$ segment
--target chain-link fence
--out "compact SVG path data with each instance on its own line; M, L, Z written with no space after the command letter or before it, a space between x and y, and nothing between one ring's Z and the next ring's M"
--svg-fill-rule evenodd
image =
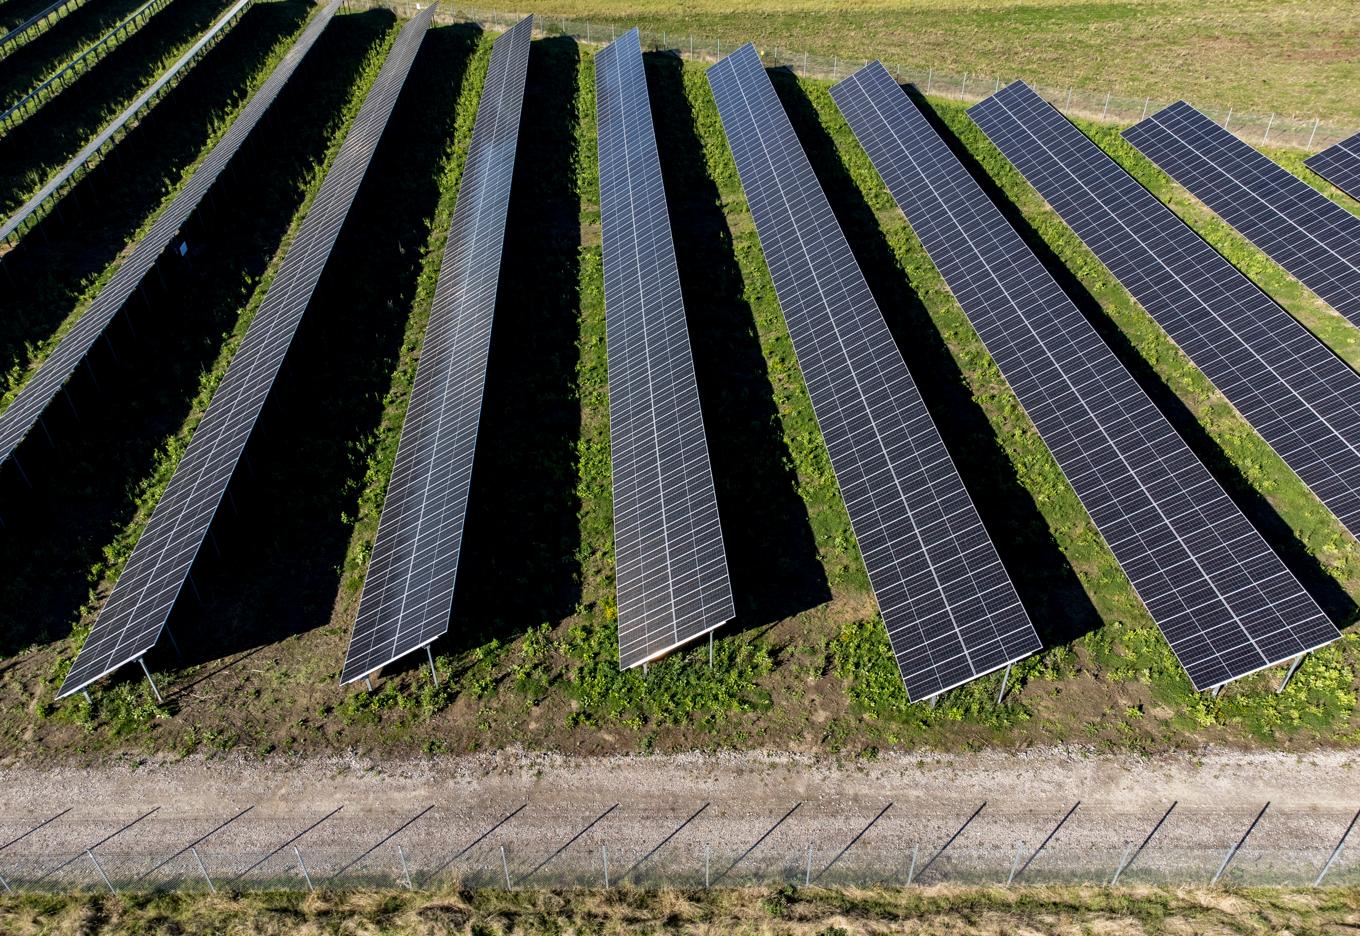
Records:
M1270 805L1239 810L1177 804L1143 814L1108 803L1037 807L994 804L928 810L894 803L860 807L794 802L778 807L707 803L653 812L638 804L564 810L560 804L512 803L480 813L431 805L405 814L338 805L309 814L252 806L212 815L183 815L152 807L114 816L90 816L66 809L44 817L9 817L0 826L0 886L11 892L405 888L424 890L451 886L500 888L614 886L693 888L780 884L862 885L963 884L1181 884L1360 885L1360 852L1345 848L1360 814Z
M1357 130L1294 116L1240 112L1213 102L1195 101L1189 102L1251 144L1319 150L1348 137ZM1128 126L1172 103L1176 99L1132 98L1111 92L1075 87L1056 87L1030 82L1038 93L1070 116ZM1026 78L1022 75L953 74L885 60L884 64L903 84L911 83L929 96L972 103L983 100L1011 80ZM768 67L786 67L802 76L835 81L845 77L872 60L823 56L783 46L767 37L751 36ZM643 49L670 51L690 60L712 63L737 48L719 39L678 31L641 31ZM545 36L569 36L586 43L604 45L630 29L631 25L539 15L535 20L538 33ZM527 14L467 7L446 3L436 14L436 23L474 22L490 30L503 31ZM382 6L409 18L426 4L413 0L346 0L349 10Z

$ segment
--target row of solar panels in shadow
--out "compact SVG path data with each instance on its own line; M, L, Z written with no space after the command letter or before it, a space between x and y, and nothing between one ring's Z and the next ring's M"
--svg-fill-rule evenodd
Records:
M1213 687L1333 641L1337 630L1176 433L886 71L873 65L837 86L832 94L1198 689ZM909 695L925 699L1039 650L1040 642L923 402L754 48L747 45L709 70L709 79L821 429ZM597 65L622 664L642 663L730 619L732 602L637 36L632 34L600 54ZM971 110L977 123L1344 523L1355 520L1354 410L1345 391L1357 377L1052 108L1018 82ZM428 644L447 630L475 447L531 24L527 19L496 43L422 357L343 678L349 682ZM291 287L253 357L250 333L105 610L62 693L67 695L153 646L198 550L354 193L349 190ZM276 282L251 332L281 291ZM375 147L381 124L358 135Z

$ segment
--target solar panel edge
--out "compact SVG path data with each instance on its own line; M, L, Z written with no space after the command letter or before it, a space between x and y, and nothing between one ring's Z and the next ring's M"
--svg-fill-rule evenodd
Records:
M208 524L192 543L186 562L183 556L175 560L170 575L178 580L167 596L162 587L149 614L160 619L153 627L144 621L134 635L137 647L91 678L79 665L87 649L115 633L119 639L108 659L118 656L125 637L132 631L133 618L118 631L100 631L100 622L107 615L122 615L119 590L134 587L134 580L149 560L152 577L143 586L128 615L135 615L156 575L170 538L162 537L157 517L162 510L173 511L171 537L191 506L180 508L177 500L187 480L175 485L182 472L193 470L201 474L212 462L200 466L194 460L211 459L222 433L216 430L220 420L234 417L236 397L229 400L223 394L236 392L235 375L255 361L247 356L263 342L266 347L276 339L273 332L264 331L293 318L291 328L286 328L285 354L307 305L279 321L300 285L297 280L310 280L303 289L308 302L340 233L436 8L433 4L402 28L322 180L320 188L298 234L285 255L279 272L247 331L118 580L55 698L62 699L154 649L206 537ZM209 525L239 461L239 454L255 425L252 417L243 435L239 429L230 430L237 453L221 481L222 491L208 513ZM333 193L326 183L335 178L334 185L345 199L338 209L326 198ZM259 403L261 408L282 364L281 356ZM168 541L151 560L146 558L146 549L155 548L158 537ZM318 238L326 244L319 259L311 255L319 248ZM325 235L316 233L324 227L332 229ZM314 271L310 268L314 259L321 261ZM204 457L204 444L214 446Z
M196 167L179 192L154 220L150 228L124 261L115 260L109 281L58 343L22 385L9 404L0 409L0 466L18 450L46 409L141 282L216 181L278 96L343 1L329 0L304 24L294 44L238 112L229 128ZM44 386L44 371L61 359L62 346L88 337L84 349L54 384L50 378ZM148 266L138 272L139 261L147 255L142 248L149 243L152 252ZM218 166L211 165L215 154L228 147L231 151ZM85 335L86 319L100 327L93 335ZM200 192L193 188L206 177L211 177ZM46 398L32 405L28 401L36 395ZM261 102L258 114L250 114L251 107ZM243 134L233 132L248 124ZM107 294L116 297L106 302L102 301ZM127 287L129 276L137 278ZM22 425L8 425L25 419ZM277 87L269 87L278 78Z
M646 328L647 321L664 330L673 314L685 327L681 349L671 348L663 336L663 349L654 355L644 350L636 361L626 347L611 347L609 358L612 375L620 367L645 366L649 387L653 387L652 367L682 370L683 395L694 400L696 426L690 428L703 452L688 461L701 467L677 480L690 495L695 485L702 487L713 509L715 532L696 546L700 549L717 549L720 567L693 583L706 595L701 620L720 619L697 629L683 627L674 613L678 588L672 576L667 589L671 601L670 642L656 648L656 623L645 619L626 625L623 594L635 587L623 581L634 561L622 554L627 547L618 534L622 487L642 479L625 479L619 462L624 400L620 396L629 383L613 375L610 379L611 458L615 508L616 587L620 597L618 618L620 667L627 670L658 658L717 629L736 616L705 423L698 392L685 304L676 266L674 245L638 28L632 28L596 55L597 148L600 179L605 276L606 318L615 331L629 328L620 317L632 315ZM631 206L635 176L644 212L659 206L662 217L644 219L641 224L658 223L651 236L651 259L666 281L658 290L630 289L622 301L616 298L613 249L639 251L640 226L635 213L627 224L613 219L614 202L621 196L609 188L618 173L624 174ZM664 467L658 463L655 492L658 503L665 503ZM629 264L629 279L646 276L640 257L637 264ZM677 559L668 537L664 549L668 569ZM679 508L685 515L708 505L687 503ZM642 627L641 636L625 640L624 631ZM654 441L661 428L654 418L648 427ZM610 69L627 70L628 74L615 76ZM630 127L628 108L637 110ZM623 142L616 157L613 142ZM629 597L646 601L646 593ZM637 146L626 134L636 133Z
M478 105L469 152L450 224L450 232L440 264L431 316L421 346L427 350L432 341L437 342L438 336L431 337L431 328L440 326L435 317L446 307L451 315L464 287L455 277L464 275L471 276L476 274L454 269L458 261L457 252L459 245L454 235L459 231L467 210L480 211L481 206L478 200L484 190L480 189L465 196L463 187L468 184L481 185L484 179L479 161L481 148L486 147L494 150L498 142L494 135L501 127L500 121L503 116L503 102L492 95L502 92L507 81L514 79L515 85L511 109L516 114L511 131L515 144L511 151L509 165L500 167L509 174L499 219L500 237L496 249L498 256L503 249L505 226L505 218L514 170L517 160L519 131L522 123L522 108L527 77L529 46L532 39L533 17L531 13L495 40L492 59ZM368 650L380 634L378 628L384 626L380 621L374 628L364 624L365 598L371 594L369 588L375 568L387 553L385 533L391 523L399 523L404 518L388 512L392 484L413 458L419 457L419 449L411 450L410 445L420 446L425 441L408 435L410 411L425 403L417 398L424 388L421 370L428 361L432 367L435 357L423 354L417 369L416 380L404 419L392 475L385 493L379 528L361 592L359 607L341 671L340 684L345 685L362 679L368 674L432 643L447 631L447 624L426 639L426 628L423 624L418 632L422 636L418 642L398 648L401 636L401 617L395 621L397 629L392 636L393 650L377 662L364 655L368 651L354 652L366 639ZM491 315L494 319L495 295L498 290L499 271L491 287ZM482 398L479 391L478 411L473 422L480 426ZM499 63L504 63L505 74L497 74L494 70ZM492 121L482 131L484 115ZM484 388L486 376L484 360L481 384ZM443 374L431 371L431 381ZM403 457L403 449L417 453ZM380 603L374 614L380 615L383 609ZM485 184L495 185L494 177ZM436 449L440 438L436 436L434 442ZM514 61L517 55L522 56L522 61ZM522 45L522 51L514 45L518 42ZM496 47L507 40L509 45ZM456 579L457 564L452 572ZM502 263L497 259L497 272ZM460 542L462 533L460 526L458 537ZM380 547L379 538L385 544ZM367 628L361 634L361 626ZM381 603L381 597L374 599Z
M958 486L972 516L976 518L981 532L1001 574L1005 577L1006 583L1015 600L1007 605L1015 607L1023 618L1026 626L1021 636L1028 635L1027 646L1031 647L1030 654L1042 648L1042 643L1039 639L1027 610L1014 592L1014 585L1007 570L996 554L995 546L977 510L971 494L962 482L952 458L939 435L938 428L933 415L921 402L926 424L928 424L935 440L940 443L940 447L949 466L952 478L958 482ZM755 56L755 67L760 67L760 73L766 83L769 84L769 78L752 43L748 43L743 46L710 68L707 77L716 97L720 97L721 89L716 85L724 65L735 75L737 61L743 57ZM788 128L792 137L791 147L795 152L792 157L797 161L800 167L805 163L813 184L823 200L827 201L829 216L826 226L835 228L841 240L845 240L845 236L834 216L834 212L830 212L824 186L811 168L806 155L797 139L797 135L792 130L791 122ZM915 389L914 380L906 366L899 347L889 331L888 335L892 350L900 364L913 393L919 398L919 393ZM935 694L934 690L927 692L917 692L911 682L908 674L899 661L898 665L910 698L914 700ZM788 117L771 84L769 90L774 97L775 106L784 123L789 122ZM856 517L852 511L850 519L852 527L862 546L867 540L864 532L857 528ZM857 276L862 280L863 275L847 242L845 246ZM889 633L890 642L895 629L900 631L901 627L896 627L887 619L887 615L883 614L885 627ZM724 130L728 137L729 147L734 149L733 155L737 158L732 133L724 122ZM882 319L882 312L877 307L877 303L869 292L869 299L886 330L886 321ZM744 176L741 182L748 195L750 201L751 185ZM970 655L965 651L964 656L970 671L976 669L972 664ZM785 320L789 324L791 333L794 329L794 324L785 310ZM762 253L768 254L769 246L761 239ZM869 573L872 586L875 572L865 564ZM742 176L740 159L737 157L738 175ZM962 646L962 635L955 624L955 633L958 635ZM885 589L874 585L876 595ZM901 655L894 646L894 656L895 660ZM785 302L781 296L781 310L785 309ZM779 294L778 280L776 280L776 294ZM757 223L757 235L759 239L761 233ZM826 431L822 430L823 439L827 438ZM838 487L844 483L838 477ZM914 530L917 536L921 536L919 530ZM884 611L880 600L880 612ZM810 392L815 388L809 386ZM814 401L814 416L816 408ZM798 348L794 347L797 355ZM867 282L864 287L867 291ZM722 109L720 105L720 118Z

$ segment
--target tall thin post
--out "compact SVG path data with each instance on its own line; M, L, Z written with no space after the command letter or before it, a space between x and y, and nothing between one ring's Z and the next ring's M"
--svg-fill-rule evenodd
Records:
M500 854L505 884L507 890L512 889L511 881L508 870L508 865L505 846L502 844L500 847Z
M812 860L813 856L813 844L809 842L807 849L806 856L805 879L805 886L810 885Z
M1228 129L1230 121L1233 111L1233 107L1230 105L1226 116L1223 124L1224 130Z
M426 648L428 661L432 679L436 687L440 686L440 682L432 652L430 645L426 644Z
M1008 888L1012 884L1018 868L1024 844L1022 841L1017 841L1014 855L1007 882Z
M191 846L190 851L197 863L200 870L212 893L216 893L216 887L201 857L197 851L195 846Z
M906 883L909 887L913 882L915 869L917 863L919 844L914 844L912 848L911 860Z
M1299 654L1294 660L1277 690L1277 695L1282 694L1300 666L1306 654Z
M86 853L111 893L116 894L116 889L112 884L97 858L91 849L87 847Z
M704 848L704 886L706 890L710 887L711 846L706 844Z
M1322 868L1314 882L1315 887L1321 886L1323 880L1340 854L1347 839L1360 817L1360 811L1357 811Z
M708 652L708 659L709 669L712 670L714 665L714 641L713 632L709 631Z
M928 67L927 95L931 92L933 80L933 67Z
M298 847L294 844L293 848L298 864L306 882L309 892L314 891L314 887L310 875L301 855Z
M1275 116L1276 115L1272 112L1269 118L1267 126L1263 135L1262 144L1266 143L1269 139L1269 135Z
M1150 96L1145 98L1145 103L1141 119L1146 118L1148 109L1150 102Z
M1011 673L1013 664L1009 662L1005 669L1001 685L997 699L997 705L1001 705L1005 696L1008 685L1009 677Z
M1107 94L1102 112L1101 120L1104 121L1108 113L1109 104L1111 99L1112 92Z
M155 698L158 704L163 704L163 700L154 680L149 670L146 665L143 657L138 657L138 661L152 689Z
M413 890L413 886L409 871L409 867L402 846L398 843L395 849L397 849L405 883L408 890Z
M601 845L602 852L603 872L604 885L605 889L610 889L608 849L607 845Z
M0 886L4 886L3 887L6 893L11 895L13 894L13 890L3 876L4 875L0 875Z
M961 84L961 88L959 98L961 102L964 98L968 77L968 73L965 72Z
M1116 886L1120 876L1125 868L1134 845L1131 841L1126 846L1110 882L1110 886Z
M1315 121L1307 143L1305 148L1311 149L1319 124L1321 118L1315 118Z

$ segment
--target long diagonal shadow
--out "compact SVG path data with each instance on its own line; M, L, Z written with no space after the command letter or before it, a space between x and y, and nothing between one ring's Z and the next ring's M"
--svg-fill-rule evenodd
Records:
M641 857L620 876L620 882L625 879L644 863L652 857L689 825L711 805L707 801L647 853Z
M827 865L823 867L813 879L814 883L818 881L878 822L892 807L894 803L890 802L884 806L880 812L835 855Z
M427 884L438 874L447 868L474 848L501 827L507 823L528 806L527 802L522 804L506 815L485 831L470 843L426 874L423 879L422 884Z
M94 849L104 844L141 822L159 810L161 806L156 806L92 844L87 846L60 864L52 867L30 883L35 885L68 866L87 853L92 853Z
M390 841L397 835L423 817L435 807L432 803L404 822L391 832L331 875L329 880L336 881L345 872L366 858L384 844Z
M181 848L137 877L133 879L133 883L144 879L167 865L174 860L197 846L227 826L233 823L255 808L255 804L252 804L220 823L212 829Z
M1178 804L1178 801L1173 801L1164 813L1131 856L1119 869L1119 875L1129 869L1142 853L1155 835L1164 824Z
M788 819L801 807L802 803L798 802L778 820L745 851L714 879L714 883L720 881L767 839Z
M337 807L307 827L278 846L231 878L232 882L238 881L287 847L300 839L345 808L341 805Z
M555 851L532 869L518 878L516 883L522 883L556 858L597 824L618 808L619 804L617 803L608 808L573 836Z
M987 801L983 801L977 808L961 825L958 829L922 867L916 875L918 882L930 868L961 835L985 808Z
M0 846L0 851L3 851L60 818L71 811L72 807L66 807L66 808L47 819L34 826Z
M1051 841L1080 806L1081 801L1077 801L1059 821L1040 844L1015 873L1014 879L1018 880L1037 857Z

